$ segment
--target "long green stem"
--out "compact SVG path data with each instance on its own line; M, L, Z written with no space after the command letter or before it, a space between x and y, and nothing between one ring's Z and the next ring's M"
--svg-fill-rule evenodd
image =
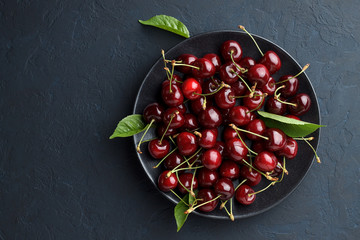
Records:
M196 209L211 202L216 200L220 197L222 196L220 195L218 195L218 196L208 201L198 205L194 207L192 207L185 211L185 214L189 214L190 213Z
M141 154L142 154L140 147L140 146L142 143L143 139L147 133L153 123L154 123L155 119L152 119L148 126L147 127L139 142L137 146L137 152Z
M261 107L263 103L265 98L266 98L267 94L268 93L264 93L262 96L261 102L259 103L257 107L251 110L246 112L246 114L250 113L257 110Z
M237 26L242 30L246 32L248 34L255 44L261 55L264 56L264 55L257 43L251 34L246 30L244 26L241 25Z
M187 203L180 197L171 189L169 190L181 201L186 205L189 206L189 204Z
M316 152L316 151L312 145L308 142L308 139L307 141L304 137L303 139L309 146L313 151L315 155L316 159L318 163L321 163L320 159Z
M265 186L265 188L253 193L248 194L248 196L256 195L257 194L262 192L266 190L270 187L274 185L275 185L276 181L271 182L266 188Z
M233 128L236 132L238 136L238 137L243 144L248 150L250 152L254 154L255 155L259 155L257 153L250 149L242 139L239 133L236 128Z
M175 147L173 150L168 153L165 157L161 159L157 165L152 168L158 168L165 159L178 149L178 147Z
M239 78L246 86L250 92L254 92L253 91L248 85L244 79L237 73L233 70L232 72L238 77L239 77Z
M160 140L160 144L161 144L163 139L167 132L172 121L176 114L180 114L178 113L180 112L176 111L171 115L171 117L166 129L163 134Z
M297 77L305 71L310 65L311 64L306 64L299 73L292 77L281 81L274 84L278 85L276 84L281 84L286 82L292 79Z
M165 58L165 52L162 48L161 53L163 58L164 64L164 68L167 68L166 60L167 61ZM169 73L166 71L167 78L169 78Z
M257 169L253 166L244 160L242 162L246 164L248 166L262 175L267 179L271 181L277 181L278 179L279 178L273 177L272 177L264 173Z

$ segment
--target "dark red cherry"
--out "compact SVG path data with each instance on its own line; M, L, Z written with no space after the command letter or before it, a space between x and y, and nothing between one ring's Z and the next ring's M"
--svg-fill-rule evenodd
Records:
M299 88L299 80L295 77L291 75L287 75L280 77L279 82L289 79L291 79L282 84L286 86L278 91L284 98L288 98L294 96L297 92Z
M171 173L171 174L168 178L167 175L170 171L166 170L167 171L162 172L159 177L158 180L158 186L161 191L166 192L171 191L169 190L175 189L178 183L177 177L176 177L175 173Z
M238 163L242 163L242 159L246 159L248 151L248 149L247 149L239 138L235 138L228 140L226 143L226 151L229 155L229 158L234 161Z
M199 127L198 120L197 122L197 117L194 115L190 113L186 113L184 116L185 120L185 122L183 126L180 128L186 130L186 129L191 131L192 130L193 130Z
M192 78L189 78L185 80L182 85L182 90L183 94L187 99L194 100L200 97L199 93L200 95L202 92L202 88L200 84L196 79Z
M167 170L171 170L178 166L179 165L183 162L184 162L184 159L182 155L177 151L176 151L172 153L164 160L164 165Z
M283 115L286 113L287 107L285 103L280 102L273 97L269 97L265 105L265 110L268 112L279 115ZM280 99L280 100L285 101L281 96Z
M164 110L164 109L160 104L156 103L151 103L145 107L143 114L144 119L146 123L150 123L152 119L155 123L159 123L162 121L162 117Z
M286 136L282 130L275 128L268 128L270 129L266 129L263 135L264 136L269 138L269 140L265 140L264 142L266 150L273 151L273 152L281 150L285 145L286 141Z
M213 148L216 142L217 137L218 133L218 129L216 128L212 128L214 129L205 129L201 131L201 136L199 139L198 143L200 147L207 149Z
M175 134L176 134L177 130L177 129L172 128L168 128L168 130L167 128L167 125L162 124L157 126L157 134L160 138L161 137L164 135L166 137L171 136ZM166 130L166 128L167 130L167 132ZM165 134L165 130L166 132Z
M283 170L282 165L283 167L283 161L282 159L278 159L278 163L275 168L270 175L272 177L278 177L282 174Z
M150 141L148 145L148 150L151 156L156 159L160 159L164 157L169 153L170 147L170 143L165 139L164 138L160 144L160 139L155 139L151 141Z
M201 97L195 100L191 101L190 100L190 104L192 112L197 115L201 112L203 111L203 109L204 97ZM213 106L212 101L206 101L206 108L211 107L209 106Z
M204 127L205 128L216 128L220 126L222 122L222 116L218 109L214 107L210 106L211 107L208 107L204 110L199 113L198 118L200 125Z
M177 106L183 103L184 99L183 93L181 91L180 87L177 85L171 85L171 87L172 91L170 93L170 85L168 84L166 84L162 86L162 90L161 92L162 98L166 105L173 107Z
M220 68L221 64L221 62L220 58L217 54L211 53L207 54L203 57L211 61L213 64L216 70L216 72L218 72Z
M266 139L265 141L261 140L257 141L253 141L252 143L252 147L251 149L257 153L259 153L267 149L265 147L265 143Z
M240 96L244 95L247 89L246 86L243 81L237 80L239 81L233 82L235 83L230 84L231 88L234 92L235 96Z
M275 169L276 165L277 165L278 161L275 155L271 152L267 151L262 151L264 152L261 152L255 157L254 162L254 166L259 170L265 172L270 172Z
M196 138L194 134L187 132L182 132L177 136L176 141L178 148L178 150L182 155L187 156L194 154L196 152L197 148Z
M255 186L259 184L261 180L261 174L251 168L247 166L242 166L240 169L240 176L245 179L247 179L246 184L250 186Z
M207 94L212 93L216 91L217 91L220 86L221 82L219 79L215 78L214 78L206 81L202 84L203 94ZM211 98L215 95L208 95L207 98Z
M237 132L232 128L232 127L228 126L224 129L223 134L223 138L225 142L229 140L234 138L238 138ZM239 133L240 134L241 134L240 130Z
M290 137L287 137L286 143L283 149L280 150L275 153L279 156L284 156L288 159L293 159L297 155L298 147L297 141Z
M270 76L268 81L261 89L263 93L267 93L269 95L267 96L272 96L275 92L276 89L275 80L272 76Z
M256 62L253 58L249 57L245 57L241 59L239 63L242 67L248 69L256 64Z
M287 116L286 114L286 117L291 118L296 120L300 120L300 118L296 116L288 114Z
M295 106L288 105L288 109L290 113L296 116L301 116L308 112L310 108L311 104L311 101L310 96L304 93L300 93L302 94L298 94L288 102L296 104L296 108Z
M222 88L220 91L215 94L215 102L218 107L222 109L229 109L235 106L236 100L234 92L231 88Z
M163 115L163 121L166 126L170 123L169 128L179 128L183 126L185 122L185 119L178 109L173 107L174 108L169 108L166 110L165 111ZM170 119L171 120L171 124L170 121ZM172 121L171 119L172 118Z
M280 70L281 66L281 61L278 55L273 51L267 51L258 63L265 65L266 67L269 71L270 75L271 75Z
M199 68L200 69L194 68L192 70L192 74L194 77L203 78L208 78L214 75L216 70L212 62L209 60L205 58L198 58L198 59L194 61L192 65Z
M249 185L243 184L237 190L235 194L235 199L240 203L244 205L248 205L252 204L255 200L256 199L256 195L248 195L255 192L254 191Z
M268 82L270 75L268 69L262 64L256 64L249 69L248 68L247 76L250 83L254 85L256 83L258 88L262 88Z
M257 118L257 114L256 116L255 112L251 112L249 113L250 117L250 121L251 121Z
M219 151L222 156L222 157L226 157L225 143L221 141L216 141L216 142L213 148Z
M232 55L233 60L236 62L240 61L240 60L242 57L243 52L241 47L239 43L233 40L229 40L225 42L224 42L221 47L220 50L222 56L225 61L232 61L231 56Z
M172 80L172 84L176 85L181 86L182 79L179 75L175 74L173 74ZM162 86L169 85L170 81L168 77L162 82Z
M233 184L231 180L227 178L221 178L215 183L214 188L215 194L220 195L220 199L224 201L230 199L234 194L234 188Z
M251 121L250 121L248 125L246 126L246 130L252 132L256 134L261 135L263 134L266 128L264 121L260 119L255 119ZM262 138L255 135L254 134L246 133L246 137L251 140L255 141L257 140L261 140Z
M241 75L241 72L236 66L233 62L227 62L220 67L219 74L221 80L228 84L231 84L235 82L239 79L238 75ZM240 65L237 66L240 67Z
M243 98L243 105L249 109L250 110L257 109L261 108L264 104L266 102L262 99L264 98L262 91L257 89L254 94L252 98L248 97ZM247 92L247 95L251 93Z
M180 192L180 193L184 194L188 193L191 189L191 183L193 183L193 190L197 189L198 187L198 181L196 177L193 178L193 174L191 173L183 173L179 175L179 180L178 189ZM187 189L189 190L186 190Z
M176 61L181 61L182 64L192 65L194 63L197 58L196 56L189 54L183 54L176 58ZM176 70L183 73L188 74L192 72L192 68L187 66L176 66Z
M200 187L207 187L209 188L213 186L217 181L219 177L219 175L217 171L215 170L210 170L206 168L202 168L198 171L197 175L198 181Z
M223 161L219 169L220 176L231 179L231 180L236 179L239 177L240 173L240 169L238 165L233 161L227 160L228 161Z
M213 201L210 200L212 200L216 198L216 195L214 191L210 189L205 188L200 190L199 190L197 198L201 200L198 200L198 205L200 205L207 202L208 203L198 208L201 211L206 212L210 212L214 210L218 204L219 200L217 199Z
M249 110L247 107L241 106L234 106L234 107L230 109L229 116L229 121L233 123L238 126L242 126L247 125L250 121L250 117Z
M210 149L206 151L202 154L201 160L205 168L212 170L214 170L218 168L221 165L222 159L221 155L219 151L215 149Z
M183 102L182 104L181 104L175 107L179 110L179 112L184 115L185 115L186 111L187 113L187 108Z

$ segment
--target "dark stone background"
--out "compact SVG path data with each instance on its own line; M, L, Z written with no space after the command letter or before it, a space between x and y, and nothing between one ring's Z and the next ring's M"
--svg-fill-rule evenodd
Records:
M64 1L0 0L0 239L169 239L171 233L173 238L194 239L356 239L360 237L359 219L360 215L359 146L359 81L360 1L265 1L180 1L70 0ZM316 89L320 105L322 120L328 127L323 129L318 151L323 164L314 164L306 178L295 192L281 204L264 214L236 222L212 220L192 215L180 233L176 234L172 204L158 193L148 180L136 157L131 139L108 140L119 119L131 113L138 88L150 67L160 57L160 48L169 49L184 39L162 30L140 25L137 19L147 19L156 14L166 14L178 18L187 25L192 35L214 30L235 29L238 24L243 24L252 32L269 39L286 49L301 64L312 63L307 73Z

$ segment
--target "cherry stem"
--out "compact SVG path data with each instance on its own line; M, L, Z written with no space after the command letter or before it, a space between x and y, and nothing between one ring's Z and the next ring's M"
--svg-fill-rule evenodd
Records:
M206 110L206 106L207 102L206 96L203 96L204 98L202 106L203 110Z
M227 88L231 88L231 86L228 86L230 85L223 83L225 82L221 82L220 87L215 91L210 93L202 94L194 92L193 94L202 96L206 97L204 96L209 96L215 94L221 90L221 89L225 87Z
M179 168L175 170L174 169L170 171L167 175L168 178L172 173L173 173L184 170L192 170L202 168L205 166L198 166L196 167L191 167Z
M177 147L176 147L171 151L166 155L166 156L161 159L157 165L152 168L158 168L165 159L179 148Z
M304 140L311 141L315 138L314 137L302 138L304 137L298 138L295 137L292 139L297 140Z
M136 151L140 154L142 154L140 147L140 146L142 143L143 139L147 133L153 123L154 123L155 119L152 119L150 123L147 125L146 129L139 142L136 149L138 150Z
M166 65L167 60L165 58L165 52L162 48L161 53L163 58L164 64L164 69L167 68L167 63ZM169 78L169 73L166 71L167 78Z
M203 148L199 148L188 160L189 160L196 156L202 149ZM192 167L198 159L200 157L198 157L193 161L194 162L189 165L191 167Z
M230 218L233 222L234 221L233 210L233 198L231 198L230 201Z
M184 186L182 182L180 180L178 174L178 172L175 172L177 179L178 179L178 183L188 192L193 196L193 194L191 194L191 192L188 188Z
M306 70L310 65L311 64L306 64L299 73L294 76L293 76L290 78L283 80L274 84L278 85L276 84L281 84L286 82L292 79L297 77L305 71L306 71Z
M283 173L284 171L287 176L288 174L288 172L286 168L284 167L286 166L282 166L278 161L278 164L277 164L283 171Z
M169 138L174 145L176 146L176 144L172 137L170 135Z
M260 103L259 103L257 107L251 110L246 112L246 114L250 113L257 110L261 107L263 103L265 98L266 98L267 94L268 93L263 93L265 94L261 95L262 98Z
M200 138L202 137L202 134L200 132L196 131L195 131L192 133Z
M192 65L179 63L174 62L174 65L177 66L185 66L197 69L198 71L200 68L201 67L197 67Z
M296 107L297 107L297 104L293 103L291 103L281 100L280 97L281 93L277 93L280 89L285 88L285 85L283 85L279 87L275 90L274 95L274 99L281 103L289 105Z
M208 201L198 205L194 207L193 207L190 208L183 213L188 214L192 212L196 209L200 207L216 200L220 197L222 196L220 195L218 195L218 196L213 199L212 199Z
M246 164L246 165L250 167L262 175L267 179L271 181L276 181L279 179L275 177L272 177L262 172L251 165L243 159L243 160L242 162Z
M309 141L304 138L303 139L309 146L313 151L315 154L316 159L318 163L321 163L320 159L316 152L316 151L313 146L309 143Z
M231 49L230 55L231 59L235 66L240 72L241 70L241 73L244 73L248 71L247 69L243 68L242 68L234 61L233 56L232 56L234 51L232 50Z
M190 194L195 198L196 197L194 191L193 193L193 189L194 181L197 169L195 169L193 175L192 179L191 184Z
M180 197L175 193L176 192L171 189L169 190L181 201L186 205L189 206L189 204L187 203Z
M283 167L285 170L285 164L286 160L284 155L283 160ZM284 171L283 170L281 179L276 182L281 182L283 179L284 175Z
M234 97L229 96L232 98L243 98L250 97L250 95L245 95L241 96L232 96ZM264 95L254 94L253 97L262 96Z
M176 114L179 114L179 111L175 111L171 116L169 123L167 126L167 127L162 136L160 140L160 144L161 144L164 137L167 132L172 121Z
M264 56L264 55L257 43L251 34L246 30L244 26L240 25L238 27L242 30L246 32L251 38L255 44L261 55Z
M233 124L229 124L230 128L231 126L236 132L237 130L240 131L251 134L257 136L266 140L269 140L269 138L255 133L247 130L242 129L237 127Z
M222 209L224 208L226 212L230 218L231 220L231 215L227 208L226 207L224 203L227 203L227 200L226 202L222 202L221 206L222 206L221 210ZM224 204L224 205L223 206L223 204Z
M233 128L236 132L238 136L238 137L243 144L248 150L250 152L256 155L259 155L257 153L250 149L242 139L239 133L236 128L237 127L234 128L233 126Z
M232 71L238 78L239 76L239 78L246 86L251 93L254 92L252 90L243 78L237 73L232 69Z
M174 64L175 64L173 59L172 64L172 68L170 76L170 80L168 81L170 81L169 86L169 92L172 93L172 87L171 89L172 83L172 82L174 71L174 66L175 68Z
M275 185L276 181L271 182L266 188L265 186L265 188L253 193L248 194L249 197L253 195L259 194L260 193L266 190L270 187L274 185Z

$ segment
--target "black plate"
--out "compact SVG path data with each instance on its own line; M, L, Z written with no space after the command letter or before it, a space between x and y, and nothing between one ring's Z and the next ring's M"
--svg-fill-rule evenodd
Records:
M234 201L234 215L236 219L248 217L261 213L277 205L289 195L298 186L305 176L312 164L314 159L314 154L310 148L302 141L298 141L299 145L299 150L296 158L292 160L288 160L286 166L290 174L284 177L283 182L277 184L269 190L258 195L254 203L248 206L243 206ZM239 42L242 47L244 52L243 56L250 56L258 60L261 56L249 36L244 33L236 31L218 31L201 34L183 41L165 53L167 59L174 59L178 56L184 53L189 53L194 55L200 57L208 53L215 53L219 54L219 49L222 43L227 40L235 40ZM134 113L142 114L145 107L150 103L157 101L161 102L161 83L166 77L165 73L163 69L164 65L161 57L149 71L142 84L139 90L134 107ZM264 53L269 50L275 51L282 60L282 66L279 72L272 76L277 80L281 75L296 74L301 70L301 66L284 50L270 41L258 36L253 35ZM307 93L310 97L312 101L312 105L310 111L300 118L304 121L320 124L319 108L315 93L309 79L306 74L302 74L298 77L300 84L299 89L299 93ZM138 154L138 157L144 169L152 183L157 187L157 179L163 169L152 169L157 162L148 154L145 144L142 146L144 154ZM225 211L217 209L210 213L194 212L202 216L220 219L229 219ZM160 191L164 196L176 204L179 200L171 193L165 193ZM319 130L312 134L315 138L312 142L313 146L316 148L318 144L320 131ZM263 188L270 183L264 178L259 185L254 187L255 191ZM155 137L155 132L153 131L145 137L148 139ZM141 134L139 134L134 137L135 146L140 139Z

